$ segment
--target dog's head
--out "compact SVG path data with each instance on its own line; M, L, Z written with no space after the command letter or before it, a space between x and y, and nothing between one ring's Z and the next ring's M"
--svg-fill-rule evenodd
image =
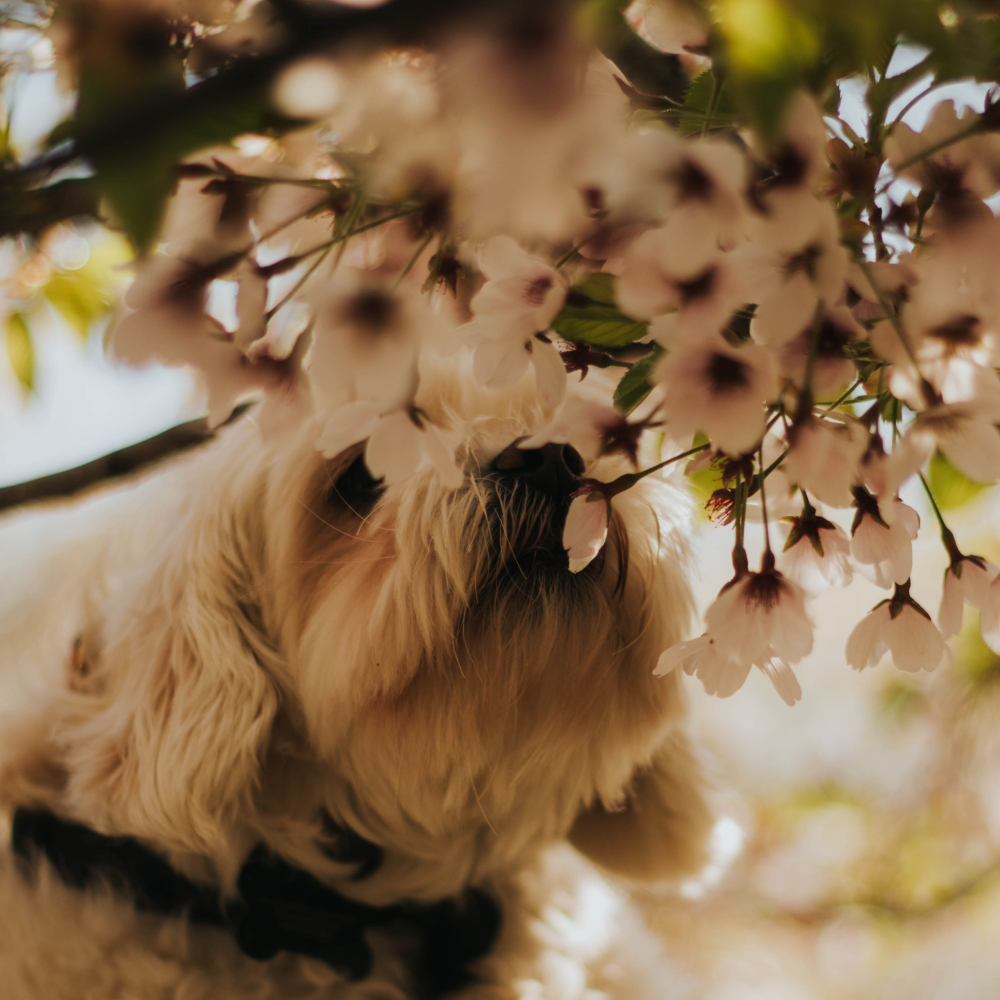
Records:
M681 730L683 707L677 679L651 676L659 652L680 638L690 610L677 517L683 506L667 485L649 480L615 499L608 542L601 556L580 574L570 574L561 538L566 512L584 466L570 446L518 449L517 440L538 425L541 413L453 380L427 377L419 404L434 420L464 429L465 482L446 488L429 468L394 486L372 479L358 446L327 460L315 450L316 427L304 428L297 442L265 447L252 426L236 426L182 469L163 474L144 488L173 497L172 522L112 594L94 641L96 692L78 697L60 732L70 807L87 822L145 836L173 851L210 855L223 870L260 836L294 860L332 878L330 831L348 829L382 848L384 865L355 891L370 898L441 897L467 883L522 864L544 843L565 835L604 865L628 875L663 877L698 865L709 818L701 796L699 773ZM623 461L606 457L585 472L605 481L627 470Z

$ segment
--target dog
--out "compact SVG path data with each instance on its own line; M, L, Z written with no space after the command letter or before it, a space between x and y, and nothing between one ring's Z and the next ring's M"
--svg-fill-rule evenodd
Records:
M652 677L658 653L683 637L692 605L685 574L684 501L679 491L653 476L614 500L607 546L583 573L569 574L561 527L584 466L568 444L524 451L516 443L546 418L530 395L493 394L460 377L422 377L419 405L436 423L463 427L464 485L448 490L426 469L396 486L373 480L358 446L328 460L318 453L313 422L277 442L263 441L251 411L207 444L129 482L68 503L19 510L0 525L4 582L0 591L0 804L7 822L0 851L0 998L83 998L511 998L556 1000L671 996L669 967L623 896L598 870L632 883L676 880L704 866L712 817L700 764L684 728L685 704L678 676ZM597 459L586 474L607 481L630 468L622 457ZM252 933L231 914L265 913ZM262 903L246 904L249 883L262 884ZM166 905L149 901L168 884Z

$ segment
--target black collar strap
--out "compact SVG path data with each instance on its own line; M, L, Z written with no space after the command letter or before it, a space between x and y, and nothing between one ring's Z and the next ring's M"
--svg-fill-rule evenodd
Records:
M319 958L354 981L370 974L374 957L363 933L376 926L401 931L402 947L410 949L416 995L423 1000L435 1000L474 981L467 965L488 952L499 932L500 912L497 902L480 889L468 888L460 896L433 903L402 903L378 908L344 897L303 870L295 868L261 846L251 854L238 875L239 900L223 905L216 890L195 884L134 838L107 836L42 810L17 809L12 830L12 850L26 863L43 854L66 883L80 889L103 882L130 899L139 910L166 915L185 914L190 920L231 930L242 952L252 958L265 961L283 950Z

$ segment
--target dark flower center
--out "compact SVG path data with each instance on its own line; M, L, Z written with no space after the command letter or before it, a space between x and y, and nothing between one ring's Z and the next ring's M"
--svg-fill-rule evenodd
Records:
M745 388L749 385L748 368L743 362L727 354L713 353L710 359L706 370L706 374L711 390L715 394L720 394L732 389Z
M820 357L841 357L845 346L851 342L853 338L850 331L827 318L822 323L818 335L817 350Z
M747 609L763 608L765 612L770 611L779 601L783 585L780 576L777 571L771 570L758 573L751 573L744 593Z
M526 287L524 297L526 303L532 306L538 306L543 303L547 294L553 286L553 282L550 276L542 276L531 281Z
M688 304L701 298L708 297L712 292L716 282L717 272L715 267L708 267L703 273L688 281L678 283L677 287L683 304Z
M394 298L385 292L377 289L368 289L360 292L352 297L348 302L344 312L345 319L358 325L373 333L382 331L390 324L396 315L398 305Z
M811 244L798 253L790 257L785 264L785 273L789 277L800 271L805 273L811 280L815 280L815 265L822 253L822 247L818 244Z
M929 331L929 335L945 342L947 346L954 349L963 346L973 346L979 343L980 338L978 332L980 321L976 315L967 314L943 324L936 326Z
M676 172L674 176L681 199L692 199L706 201L711 197L714 187L712 179L702 168L690 160L685 159L681 167Z

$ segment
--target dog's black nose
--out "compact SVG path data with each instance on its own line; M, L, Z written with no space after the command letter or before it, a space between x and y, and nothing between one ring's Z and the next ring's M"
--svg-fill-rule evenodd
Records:
M558 495L568 495L579 487L579 477L584 472L585 464L577 450L570 445L549 443L537 449L523 449L518 446L519 439L502 451L492 463L493 470Z

